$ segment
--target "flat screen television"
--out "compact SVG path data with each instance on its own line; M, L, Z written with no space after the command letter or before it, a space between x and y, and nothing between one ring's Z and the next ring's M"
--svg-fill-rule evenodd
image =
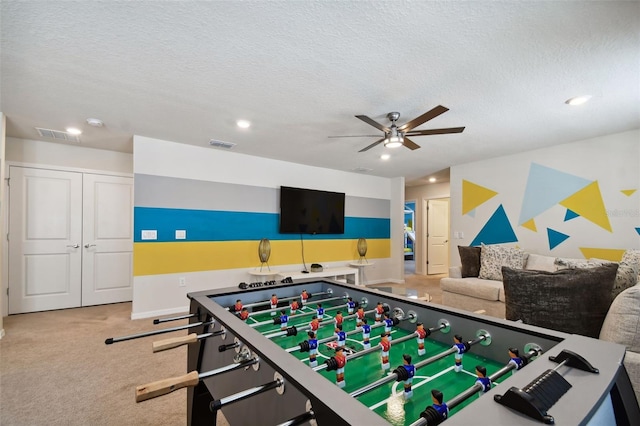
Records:
M333 192L299 188L281 186L280 193L280 213L279 232L285 234L344 234L344 216L345 194Z

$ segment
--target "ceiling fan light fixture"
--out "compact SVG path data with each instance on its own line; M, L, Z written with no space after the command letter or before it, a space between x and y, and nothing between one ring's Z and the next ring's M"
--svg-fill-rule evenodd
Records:
M396 148L402 146L404 143L404 139L402 133L398 131L396 125L392 125L388 136L384 143L385 147L390 148Z

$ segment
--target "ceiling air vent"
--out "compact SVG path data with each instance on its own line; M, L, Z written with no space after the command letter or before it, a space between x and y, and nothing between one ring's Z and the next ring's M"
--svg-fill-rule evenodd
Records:
M372 171L374 170L370 168L358 167L351 170L354 172L361 173L367 173Z
M41 137L49 138L57 140L61 140L75 142L79 142L79 136L67 132L48 129L40 128L36 128L36 129Z
M234 143L211 139L209 142L210 145L214 147L220 148L231 149L237 145Z

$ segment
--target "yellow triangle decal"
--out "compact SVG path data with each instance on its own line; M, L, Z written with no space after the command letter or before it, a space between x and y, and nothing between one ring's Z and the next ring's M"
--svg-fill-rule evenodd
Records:
M523 227L529 229L535 232L537 232L537 228L535 222L535 221L533 218L529 220L520 225Z
M493 197L499 193L494 191L473 183L463 179L462 184L462 215L466 214Z
M593 258L608 260L616 262L620 262L622 258L625 251L624 249L615 249L597 248L593 248L579 247L580 250L586 259Z
M569 209L588 220L612 233L612 230L597 181L596 180L579 191L575 193L559 203L561 205Z
M636 189L628 189L626 190L621 190L622 193L628 196L630 196L636 192Z

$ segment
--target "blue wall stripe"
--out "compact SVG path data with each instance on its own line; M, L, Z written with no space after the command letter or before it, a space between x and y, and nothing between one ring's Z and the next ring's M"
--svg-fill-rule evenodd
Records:
M278 233L279 215L274 213L241 212L135 207L134 212L134 242L175 242L175 230L186 230L186 241L240 241L247 240L254 241L264 237L273 240L290 240L299 238L299 234L282 234ZM355 239L361 237L375 239L390 238L390 219L380 218L345 217L345 234L304 235L304 239ZM157 230L157 240L141 240L141 230Z

